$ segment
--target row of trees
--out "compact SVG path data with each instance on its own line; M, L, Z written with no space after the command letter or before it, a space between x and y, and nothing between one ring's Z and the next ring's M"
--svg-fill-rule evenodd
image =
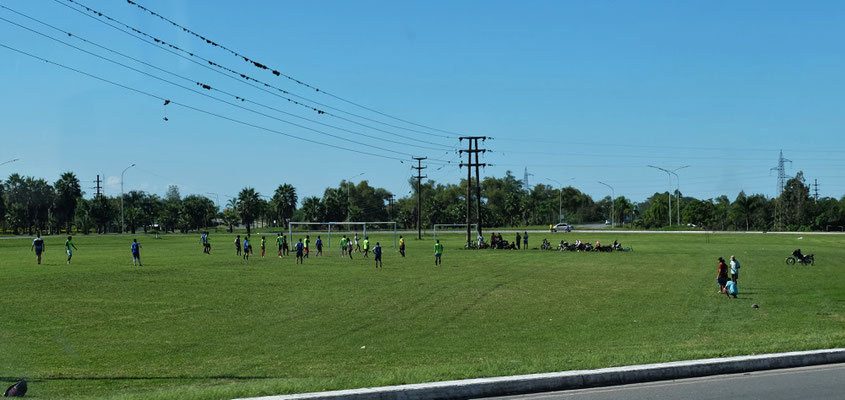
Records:
M787 182L783 192L779 197L771 199L759 194L748 195L742 192L731 202L725 195L710 199L697 199L677 193L656 193L644 201L635 203L623 196L612 199L608 196L597 201L573 187L556 188L541 183L526 191L522 183L509 172L503 177L485 177L481 182L483 225L490 227L541 225L557 222L559 213L564 215L566 221L576 224L611 219L617 224L650 229L663 228L669 224L669 201L672 201L672 222L719 230L823 230L845 226L845 199L823 198L816 200L810 197L808 187L801 172ZM443 184L428 180L419 186L422 203L418 208L416 182L411 179L411 193L397 200L387 189L372 187L366 180L356 184L343 181L336 187L327 187L321 197L313 196L302 199L301 208L295 188L288 184L279 185L271 196L262 195L252 188L245 188L235 197L229 199L222 210L208 197L196 195L181 196L176 186L170 186L164 197L139 191L130 191L123 196L125 230L190 231L214 225L225 225L230 230L242 224L249 230L255 226L286 226L288 221L395 221L403 228L416 228L418 213L424 228L437 223L460 223L465 221L467 181L463 180L458 184ZM78 178L71 172L65 172L53 185L43 179L13 174L0 185L0 214L4 230L20 233L73 231L106 233L121 231L120 197L95 196L85 200Z

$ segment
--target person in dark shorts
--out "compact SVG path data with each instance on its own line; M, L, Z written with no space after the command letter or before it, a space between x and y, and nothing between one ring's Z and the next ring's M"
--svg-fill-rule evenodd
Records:
M521 245L521 236L517 231L516 236L515 244L517 249L519 250Z
M137 239L133 239L133 243L131 245L131 251L133 258L133 266L135 266L137 261L137 266L142 266L140 256L140 250L141 246L138 242L137 244Z
M276 241L278 248L278 257L281 258L282 258L283 248L283 244L282 235L283 234L279 233L277 235Z
M286 235L282 234L283 248L283 255L288 256L289 254L289 244Z
M303 254L304 250L304 245L301 238L300 238L298 242L295 244L295 249L296 263L299 264L303 264L304 262L304 258Z
M404 239L400 234L399 243L399 251L402 257L405 258L405 243Z
M210 255L211 247L210 241L210 237L209 232L206 232L205 239L205 253Z
M243 240L243 258L244 260L248 260L250 254L250 250L251 244L250 245L248 236L245 236Z
M262 259L266 256L265 255L266 239L264 235L262 235L261 240L261 244L260 242L261 248L261 257Z
M306 237L304 241L304 257L307 258L309 257L309 252L310 236L308 235L306 235Z
M33 242L31 247L31 251L35 250L34 251L37 257L37 264L41 264L42 253L45 251L45 247L44 242L39 233L36 238Z
M353 245L353 241L351 240L350 239L347 243L347 252L349 256L350 259L352 259Z
M383 268L382 255L382 249L379 242L378 241L373 249L374 258L376 263L376 268Z
M525 231L523 237L523 247L526 249L528 249L528 235L527 231Z
M728 267L723 258L719 256L719 263L717 271L717 281L720 287L719 294L726 294L726 284L728 280Z
M317 252L315 256L321 256L322 254L322 252L323 244L320 236L318 235L316 242L316 246Z
M237 235L237 236L234 242L236 249L236 255L240 256L241 254L241 244L240 235Z

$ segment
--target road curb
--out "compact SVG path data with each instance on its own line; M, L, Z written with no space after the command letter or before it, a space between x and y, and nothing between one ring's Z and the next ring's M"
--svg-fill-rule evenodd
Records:
M483 378L381 387L248 398L252 400L312 400L319 399L342 400L370 400L463 399L533 393L627 384L725 374L731 374L773 369L789 368L845 362L845 348L818 350L694 360L620 367L488 378Z

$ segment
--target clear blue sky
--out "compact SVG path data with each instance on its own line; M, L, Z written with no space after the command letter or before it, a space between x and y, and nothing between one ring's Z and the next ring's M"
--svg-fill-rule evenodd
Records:
M778 149L793 161L788 176L802 169L810 181L817 177L821 196L841 197L845 192L844 73L845 2L711 1L546 1L510 2L488 1L435 2L373 1L138 1L146 6L234 50L333 94L414 122L462 134L490 136L483 175L502 176L508 169L521 179L527 166L531 183L567 182L598 199L611 193L598 180L614 186L616 194L638 201L669 187L666 175L645 165L673 168L691 165L680 172L682 193L704 199L726 193L732 200L739 191L775 195ZM386 141L410 141L305 109L157 49L63 6L67 0L8 0L0 4L156 66L279 110L376 137L372 139L314 124L245 103L238 104L339 136L333 138L217 102L93 57L0 20L0 42L165 98L310 140L301 141L174 106L0 48L3 95L0 99L0 162L17 157L20 161L0 167L0 177L13 172L56 180L62 171L74 171L89 188L98 173L106 176L106 194L118 195L120 171L133 162L139 165L126 173L125 188L163 194L169 184L178 184L183 194L220 193L221 203L247 185L269 196L279 183L293 183L302 199L355 174L402 197L409 193L410 164L322 146L313 141L405 159L414 154L457 163L458 141L360 121L405 136L428 149ZM409 127L272 75L203 42L121 0L79 0L86 5L187 50L301 96L383 122ZM1 17L170 80L179 80L47 28L1 8ZM455 165L431 165L425 172L437 181L455 183L466 174ZM190 88L224 98L188 82Z

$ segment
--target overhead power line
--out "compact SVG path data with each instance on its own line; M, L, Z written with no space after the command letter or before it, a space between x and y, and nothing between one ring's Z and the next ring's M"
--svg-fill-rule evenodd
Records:
M387 159L403 162L411 159L385 155L363 150L357 150L345 147L317 141L291 134L275 129L269 128L209 111L183 103L171 100L164 97L92 74L73 67L68 66L16 48L0 43L0 47L47 63L112 85L118 87L155 99L200 113L246 126L298 140L358 154L362 154Z
M440 129L409 121L377 110L352 101L326 91L272 68L265 64L257 61L238 52L218 42L212 40L138 3L131 0L127 0L127 3L131 4L148 13L165 21L187 33L199 39L209 45L222 49L260 69L270 71L273 75L283 77L305 87L326 95L346 103L392 119L398 121L411 125L431 130L458 136L463 134Z
M282 97L290 102L310 109L319 115L324 114L344 119L325 110L329 109L364 120L390 127L407 131L435 137L448 138L456 137L427 132L391 124L361 115L343 110L299 95L252 77L248 75L181 48L175 45L114 18L108 15L74 0L63 0L64 2L76 5L85 9L88 13L83 12L59 0L53 0L57 3L91 18L99 22L128 34L127 32L98 18L104 18L153 41L157 47L164 46L193 58L200 60L211 66L248 81L255 82L284 94L301 100L294 100L288 97ZM302 101L312 103L323 108L307 104ZM345 118L349 122L353 122Z
M199 86L207 90L219 92L240 101L250 103L286 115L320 125L369 138L401 145L441 151L448 146L438 145L443 148L417 145L374 136L303 117L262 103L253 101L244 97L204 84L195 80L159 67L99 44L37 19L4 6L0 4L0 7L65 34L69 37L73 37L91 45L118 55L170 75ZM121 66L142 74L158 79L158 77L125 65L110 59L75 46L62 40L56 38L1 17L1 20L90 55ZM311 128L305 127L283 120L278 120L311 130ZM192 92L205 95L195 90L191 90ZM188 90L184 86L176 86ZM163 80L168 83L174 83ZM409 155L409 153L401 153Z

